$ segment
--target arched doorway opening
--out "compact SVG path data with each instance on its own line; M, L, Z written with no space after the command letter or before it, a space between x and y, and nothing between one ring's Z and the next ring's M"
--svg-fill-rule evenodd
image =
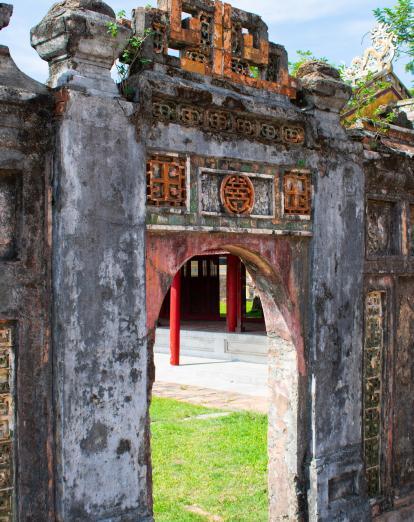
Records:
M297 242L286 239L253 237L236 239L225 234L214 236L199 234L149 234L147 244L147 284L148 328L150 335L149 372L151 385L154 379L153 350L157 322L165 298L177 272L194 256L232 255L241 260L251 275L262 303L268 342L268 382L270 393L268 444L269 465L268 474L270 520L296 519L300 511L301 497L306 495L304 483L303 468L306 440L305 431L304 406L301 399L304 395L306 369L303 344L303 318L300 312L298 289L306 287L301 268L295 261L295 255L302 246Z
M265 321L259 293L245 264L236 256L224 253L196 256L185 262L175 275L170 289L165 296L157 323L155 353L171 353L171 364L178 365L180 361L180 355L192 355L197 357L267 364L267 349Z

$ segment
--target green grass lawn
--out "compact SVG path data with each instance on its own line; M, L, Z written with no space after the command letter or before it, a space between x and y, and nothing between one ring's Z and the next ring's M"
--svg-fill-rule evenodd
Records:
M246 303L246 317L249 318L259 318L259 319L263 317L263 315L261 311L252 311L253 301L254 300L247 300ZM226 301L220 301L220 314L222 317L226 317L227 311L227 305Z
M154 490L154 512L156 522L198 522L215 520L206 514L218 516L225 522L267 522L267 419L265 415L246 413L233 413L228 416L218 418L196 419L190 418L218 411L167 399L153 398L151 409L152 427L152 455ZM192 506L207 515L195 514L185 509Z

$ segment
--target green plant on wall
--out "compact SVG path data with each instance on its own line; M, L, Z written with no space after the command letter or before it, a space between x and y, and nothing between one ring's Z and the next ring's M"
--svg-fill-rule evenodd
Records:
M388 129L388 125L397 119L394 111L389 111L384 117L383 112L383 107L379 107L371 111L370 108L375 101L377 94L391 86L389 82L379 79L375 79L374 75L370 72L365 78L360 80L353 88L353 95L343 111L343 115L353 111L355 112L350 117L343 121L344 126L349 127L353 126L358 121L365 118L369 120L376 128L379 133L386 133ZM291 75L296 77L301 66L311 61L316 61L328 64L337 69L344 82L343 74L345 69L345 65L337 66L331 63L326 57L318 58L310 51L297 51L298 60L294 62L289 62L289 67Z
M390 87L392 83L380 79L376 79L374 73L369 73L366 77L358 81L354 88L352 96L343 111L343 115L353 110L355 112L348 118L343 120L344 126L349 127L353 126L361 119L368 119L377 129L381 133L386 133L388 130L388 125L395 121L397 115L393 109L384 114L384 108L380 107L370 110L376 99L378 93Z
M289 71L292 77L296 77L298 71L301 66L308 62L312 61L316 61L329 64L328 58L324 57L316 57L311 51L297 50L296 52L297 56L297 60L293 62L289 62Z
M151 62L150 60L142 58L141 53L144 42L153 35L153 30L148 28L144 32L143 36L138 36L134 35L129 38L125 47L116 63L117 74L121 92L127 98L133 96L133 89L126 84L133 66L137 63L144 65ZM107 27L108 32L113 38L117 37L119 30L118 21L113 22L108 22ZM117 20L126 20L126 14L125 10L122 10L117 13ZM150 3L145 8L151 8Z

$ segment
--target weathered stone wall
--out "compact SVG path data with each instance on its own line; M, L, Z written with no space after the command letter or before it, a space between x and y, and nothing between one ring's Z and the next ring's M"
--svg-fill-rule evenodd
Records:
M134 109L130 102L85 94L69 89L66 109L58 127L54 166L53 255L53 284L54 306L53 336L55 349L55 389L58 463L57 474L57 490L58 512L62 520L146 520L151 510L148 457L147 407L147 359L145 318L145 221L145 180L136 174L138 166L144 162L142 148L136 141L135 128L129 121Z
M50 284L51 252L50 192L52 146L50 121L53 107L52 98L45 87L29 78L19 71L12 60L7 47L0 46L0 309L1 394L0 493L0 518L14 516L19 520L48 520L54 517L53 432L53 414L52 361L50 335L50 311L51 301ZM1 3L0 14L0 29L7 25L11 7ZM12 489L18 494L13 502Z
M412 345L414 320L413 313L413 278L414 274L413 241L414 166L403 150L398 150L395 141L395 132L392 130L378 140L369 132L364 140L365 199L366 211L365 280L364 288L366 297L363 376L365 393L363 422L364 454L367 465L368 491L374 502L374 513L401 508L401 521L407 509L413 509L412 493L414 486L414 454L411 442L412 424ZM399 137L409 139L412 131L399 132ZM373 297L380 301L379 306L368 308Z

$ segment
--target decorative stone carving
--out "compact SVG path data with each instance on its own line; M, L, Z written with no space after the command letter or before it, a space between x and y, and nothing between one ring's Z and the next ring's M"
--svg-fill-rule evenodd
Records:
M223 179L220 191L221 201L226 211L230 214L243 215L250 214L254 206L255 194L253 185L248 176L234 174L230 174Z
M286 173L284 177L284 213L287 215L296 215L309 216L311 213L311 182L310 175L302 172L298 173L293 172L289 173Z
M161 17L157 17L152 23L153 37L153 49L156 54L160 54L168 52L167 35L167 25L162 21Z
M296 94L296 81L289 76L288 69L287 54L283 47L269 43L267 27L259 17L232 7L230 4L200 0L194 2L187 0L165 0L158 3L160 9L136 9L133 26L139 34L143 34L146 28L152 27L154 31L153 42L153 55L145 58L200 74L224 78L253 87L267 90L295 98ZM168 48L179 50L179 58L168 56ZM158 23L161 18L168 19L168 31Z
M283 141L287 143L298 144L300 144L304 142L304 129L300 127L283 127L282 133Z
M282 125L278 122L270 120L262 120L254 119L244 113L236 113L231 111L207 109L197 106L176 104L176 101L157 99L153 101L153 116L156 121L162 121L168 123L178 123L194 127L200 127L207 131L243 136L250 139L270 143L284 143L288 145L302 145L305 140L305 133L304 128L297 125Z
M0 260L12 260L16 258L18 253L20 210L21 188L21 179L18 173L14 172L0 172Z
M365 314L364 372L364 396L363 433L364 453L368 493L371 498L379 496L381 488L380 478L381 438L382 376L384 340L384 310L385 294L380 292L371 292L366 295Z
M360 80L364 79L369 73L378 74L390 69L395 56L397 48L397 38L388 25L379 23L371 31L372 46L365 50L363 57L355 57L352 61L350 67L345 69L344 74L344 78L349 81L354 85Z
M176 158L165 157L157 157L148 161L147 166L147 201L148 205L159 207L186 207L186 187L185 164L185 160Z
M11 522L14 520L13 511L13 494L14 488L13 465L13 441L12 441L14 422L14 410L13 399L11 390L13 377L12 356L13 344L13 332L12 327L4 324L0 326L0 348L2 364L0 370L0 522Z
M278 172L275 167L259 163L241 162L237 161L197 157L191 159L192 164L197 164L198 197L200 214L206 216L237 216L225 208L222 200L221 191L225 178L231 175L247 177L253 186L254 200L251 211L243 215L254 220L265 220L272 222L278 213L276 190L279 181Z
M115 21L115 15L112 9L104 3L98 0L65 0L54 5L43 20L31 30L31 41L32 45L43 59L49 62L49 86L54 87L68 85L85 88L91 92L96 91L111 95L117 95L117 88L110 74L111 67L122 49L125 45L130 29L118 23L118 33L115 38L108 32L107 23Z
M394 226L394 204L390 202L384 202L369 200L367 207L367 255L371 257L374 256L384 256L393 254L393 240L392 233Z

